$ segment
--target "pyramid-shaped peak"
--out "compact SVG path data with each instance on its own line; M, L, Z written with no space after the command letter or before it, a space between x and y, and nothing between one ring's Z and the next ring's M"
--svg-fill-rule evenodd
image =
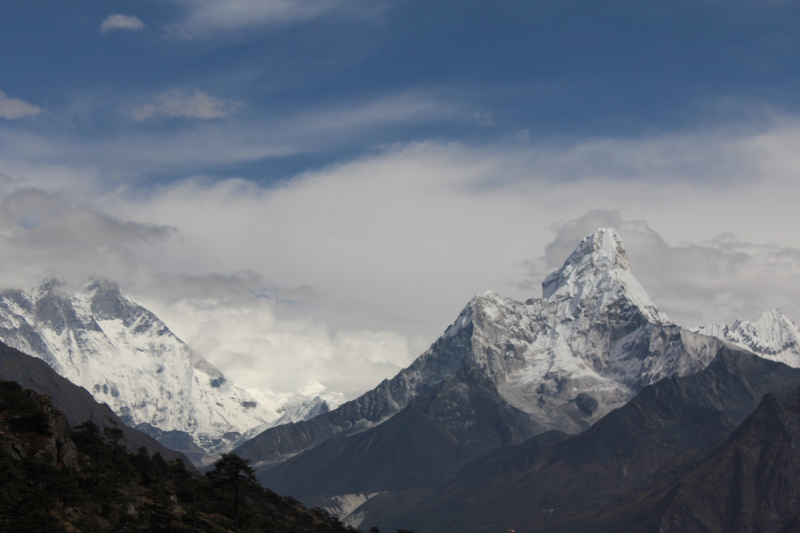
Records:
M786 322L790 322L790 319L783 314L778 308L767 311L764 311L760 316L756 323L763 323L770 324Z
M630 267L623 241L615 229L609 228L599 228L596 232L584 238L575 250L567 259L562 267L548 276L543 283L543 298L549 298L558 292L590 278L595 278L611 270L629 271Z
M748 331L757 334L765 334L769 333L773 335L778 334L782 330L797 332L798 328L795 323L778 309L773 309L763 312L755 322L749 322L738 319L730 327L723 325L707 326L707 328L721 328L726 329L732 332L740 332Z
M796 344L800 343L800 332L797 325L788 317L780 312L777 308L762 313L757 321L750 323L738 321L734 324L733 329L748 337L761 339L762 342L774 345L784 345L788 343ZM800 346L796 350L800 350Z
M615 229L611 228L599 228L596 232L584 238L580 244L567 260L566 264L590 263L603 268L617 268L628 271L630 268L624 243Z
M600 299L601 306L608 305L621 298L636 306L653 322L664 323L668 321L667 317L659 312L637 280L632 275L624 244L617 231L611 228L602 228L584 238L573 253L569 256L562 267L545 278L542 285L544 298L551 301L568 302L571 310L578 310L583 302Z

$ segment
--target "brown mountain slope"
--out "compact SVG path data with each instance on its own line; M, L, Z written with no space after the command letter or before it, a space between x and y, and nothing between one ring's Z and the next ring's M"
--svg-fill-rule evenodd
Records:
M709 453L706 457L685 469L677 482L667 480L645 491L640 489L629 496L630 503L607 509L593 520L591 531L615 531L675 533L772 533L797 530L797 515L800 511L800 460L797 449L800 444L800 387L780 402L771 394L766 395L757 409L724 443Z

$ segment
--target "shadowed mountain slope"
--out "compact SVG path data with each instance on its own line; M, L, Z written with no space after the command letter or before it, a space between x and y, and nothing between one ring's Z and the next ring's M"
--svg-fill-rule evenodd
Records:
M383 424L352 436L334 438L271 469L263 469L258 472L260 482L276 491L293 495L302 501L317 502L311 497L368 492L391 491L424 488L451 474L467 462L498 447L521 441L542 430L532 425L527 415L506 403L479 373L471 372L468 365L425 394L414 399L409 406Z
M656 480L626 495L592 519L583 530L600 533L624 530L634 533L650 531L692 533L771 533L796 529L797 515L800 511L800 461L797 457L797 447L800 442L800 387L780 401L773 394L767 394L758 407L721 445L705 453L702 458L679 470L671 476Z
M125 438L124 443L128 449L135 452L142 447L146 448L150 454L159 453L166 459L182 458L189 467L189 461L182 455L165 447L151 437L125 425L122 421L107 405L97 403L87 391L59 375L43 361L0 343L0 380L13 381L25 388L50 397L54 407L64 413L69 424L74 426L91 419L102 427L110 418L123 431Z
M583 513L607 504L626 491L644 482L673 460L678 468L696 452L719 444L749 415L767 392L780 397L800 385L800 370L746 353L723 348L707 368L693 375L668 378L646 388L625 406L612 412L582 434L550 444L542 442L543 434L517 446L497 450L465 466L453 477L434 488L425 500L418 505L395 509L392 517L377 497L359 508L365 524L379 523L384 528L399 522L418 531L492 531L509 528L519 531L581 531L589 516ZM377 509L370 515L371 505ZM662 470L658 475L668 477Z

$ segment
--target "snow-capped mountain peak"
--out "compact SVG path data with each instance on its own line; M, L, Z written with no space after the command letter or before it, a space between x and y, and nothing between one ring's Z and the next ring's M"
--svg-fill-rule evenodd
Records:
M103 279L93 279L76 292L67 289L62 281L51 279L32 289L0 291L0 341L45 361L61 375L92 393L96 400L107 404L128 424L152 427L161 432L181 431L187 433L207 452L213 454L228 451L248 430L262 425L295 421L297 417L312 416L329 407L318 402L282 412L276 411L283 403L271 398L259 397L229 382L222 373L183 342L158 317L120 289L116 283Z
M797 325L777 308L772 310L763 312L756 321L747 325L746 327L761 334L764 339L769 338L781 345L788 333L793 338L791 334L797 331ZM736 329L745 327L746 322L737 319L732 328ZM769 337L764 335L769 333ZM773 342L769 344L777 344Z
M551 429L572 432L581 431L613 409L622 406L642 388L665 377L693 373L708 365L722 344L718 339L694 333L673 324L656 308L632 273L621 237L612 229L601 229L584 239L559 270L547 277L543 285L543 297L519 301L488 292L473 297L439 339L407 368L357 399L293 427L270 428L237 450L258 465L275 464L335 436L353 435L384 424L414 402L415 406L454 434L462 435L465 442L477 442L497 431L498 441L509 442Z
M736 320L732 326L724 324L717 324L695 328L695 332L719 338L745 349L765 358L781 362L793 367L800 367L800 328L790 319L781 313L778 309L763 312L756 322Z
M651 323L669 323L667 316L658 310L631 271L624 244L616 230L609 228L600 228L594 233L584 238L574 252L570 255L561 268L547 276L542 285L543 297L550 302L559 304L562 313L572 315L582 312L589 306L594 314L623 298L628 300L640 310Z

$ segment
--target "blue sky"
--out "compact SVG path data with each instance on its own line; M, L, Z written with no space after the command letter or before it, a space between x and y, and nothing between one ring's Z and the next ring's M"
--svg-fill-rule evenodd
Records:
M633 270L653 299L676 323L690 325L755 318L775 306L800 320L800 178L800 3L787 1L591 1L143 0L8 0L0 3L0 262L0 287L30 286L49 275L79 285L89 276L111 277L164 318L177 333L234 379L247 387L342 392L352 397L408 364L441 333L473 294L489 289L519 299L540 296L539 283L585 235L602 225L617 227L628 246Z
M210 0L61 1L6 1L0 9L2 91L46 110L34 120L13 122L14 129L87 140L175 133L195 129L200 121L221 136L236 128L254 135L286 126L284 122L310 115L333 122L325 133L294 131L291 139L259 154L227 158L214 164L192 162L191 156L167 169L148 168L141 173L158 180L179 178L189 171L222 177L234 174L256 180L272 180L347 158L381 144L438 138L468 143L506 142L519 136L535 141L581 137L630 136L705 128L718 123L738 124L763 107L782 113L797 113L799 89L800 7L796 2L716 1L697 0L665 2L423 1L383 2L378 10L367 2L301 1L296 13L271 13L263 7L271 2L242 1L235 17L206 12L216 4ZM157 101L165 93L189 97L199 90L224 107L223 116L207 119L158 116L135 122L130 110ZM337 112L352 113L371 104L378 106L349 132L336 132ZM113 13L136 17L144 28L100 31L101 23Z

